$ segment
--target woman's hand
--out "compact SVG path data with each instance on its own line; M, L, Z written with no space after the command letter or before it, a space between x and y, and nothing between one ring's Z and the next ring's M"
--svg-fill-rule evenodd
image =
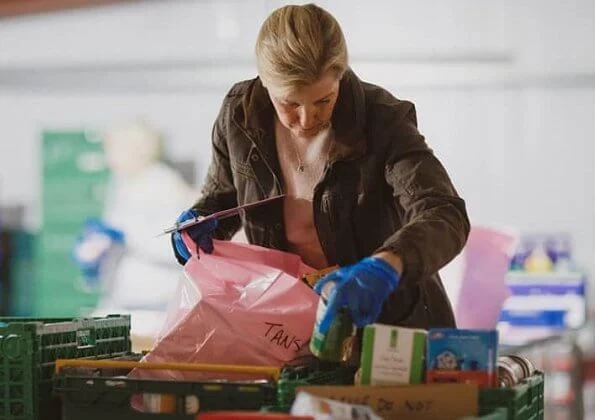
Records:
M213 250L213 245L212 234L216 228L218 223L217 219L211 219L205 222L185 229L197 247L197 252L199 248L204 252L210 254ZM192 255L183 240L181 232L174 232L171 237L172 241L172 245L176 259L183 266ZM177 219L177 223L181 223L190 220L195 219L199 214L195 211L191 209L183 212Z
M395 268L382 257L378 256L366 257L354 265L341 268L323 277L316 285L314 289L319 295L328 283L335 283L328 297L326 311L320 323L319 329L322 334L327 332L336 314L341 308L345 308L349 311L356 326L361 327L376 321L382 309L384 303L389 296L396 288L399 282L400 274Z

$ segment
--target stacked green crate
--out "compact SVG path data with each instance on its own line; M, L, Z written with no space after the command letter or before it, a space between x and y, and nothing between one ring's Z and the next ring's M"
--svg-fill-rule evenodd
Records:
M61 358L100 358L122 356L131 351L130 334L130 316L113 315L109 317L72 320L68 318L43 319L25 318L0 318L0 419L13 420L52 420L60 418L60 401L52 397L52 380L55 360Z
M34 305L34 313L41 316L78 316L96 304L98 293L86 289L80 277L80 273L71 258L72 248L85 220L90 217L99 217L102 212L108 173L101 144L98 136L83 132L43 132L42 211L42 226L36 251L36 279Z

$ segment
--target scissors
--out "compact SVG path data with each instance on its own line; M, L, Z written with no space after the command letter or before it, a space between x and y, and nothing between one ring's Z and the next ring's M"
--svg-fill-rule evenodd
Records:
M159 236L170 234L174 232L179 232L191 227L212 219L216 219L220 220L235 216L253 208L272 202L284 197L286 195L283 194L268 198L251 203L238 206L230 209L224 210L205 216L198 216L194 218L174 225L164 230Z

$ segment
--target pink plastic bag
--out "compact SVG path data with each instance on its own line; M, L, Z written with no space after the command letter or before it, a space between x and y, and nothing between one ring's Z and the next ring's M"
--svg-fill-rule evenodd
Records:
M518 239L514 233L484 227L472 227L467 243L463 252L463 269L462 278L456 310L456 319L458 328L481 329L492 329L496 328L503 304L509 294L509 290L506 284L506 277L509 267L511 254Z
M318 296L298 278L314 270L303 263L299 256L256 246L215 240L215 251L211 254L201 253L200 258L190 258L184 268L185 277L180 283L176 299L169 312L164 330L155 347L143 360L149 362L178 362L281 366L308 353L308 345L315 319ZM136 371L135 376L169 378L178 380L197 376L178 372ZM184 237L189 249L194 250L196 246Z

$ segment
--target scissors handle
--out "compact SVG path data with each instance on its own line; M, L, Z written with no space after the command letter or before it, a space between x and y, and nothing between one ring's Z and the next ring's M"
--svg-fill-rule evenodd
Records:
M174 224L173 226L164 230L162 235L169 234L176 232L182 231L188 228L212 219L222 220L239 214L254 207L257 207L279 199L284 197L286 195L282 194L276 196L261 200L251 203L242 205L229 209L224 210L205 216L198 216L192 219L187 220L183 222Z

